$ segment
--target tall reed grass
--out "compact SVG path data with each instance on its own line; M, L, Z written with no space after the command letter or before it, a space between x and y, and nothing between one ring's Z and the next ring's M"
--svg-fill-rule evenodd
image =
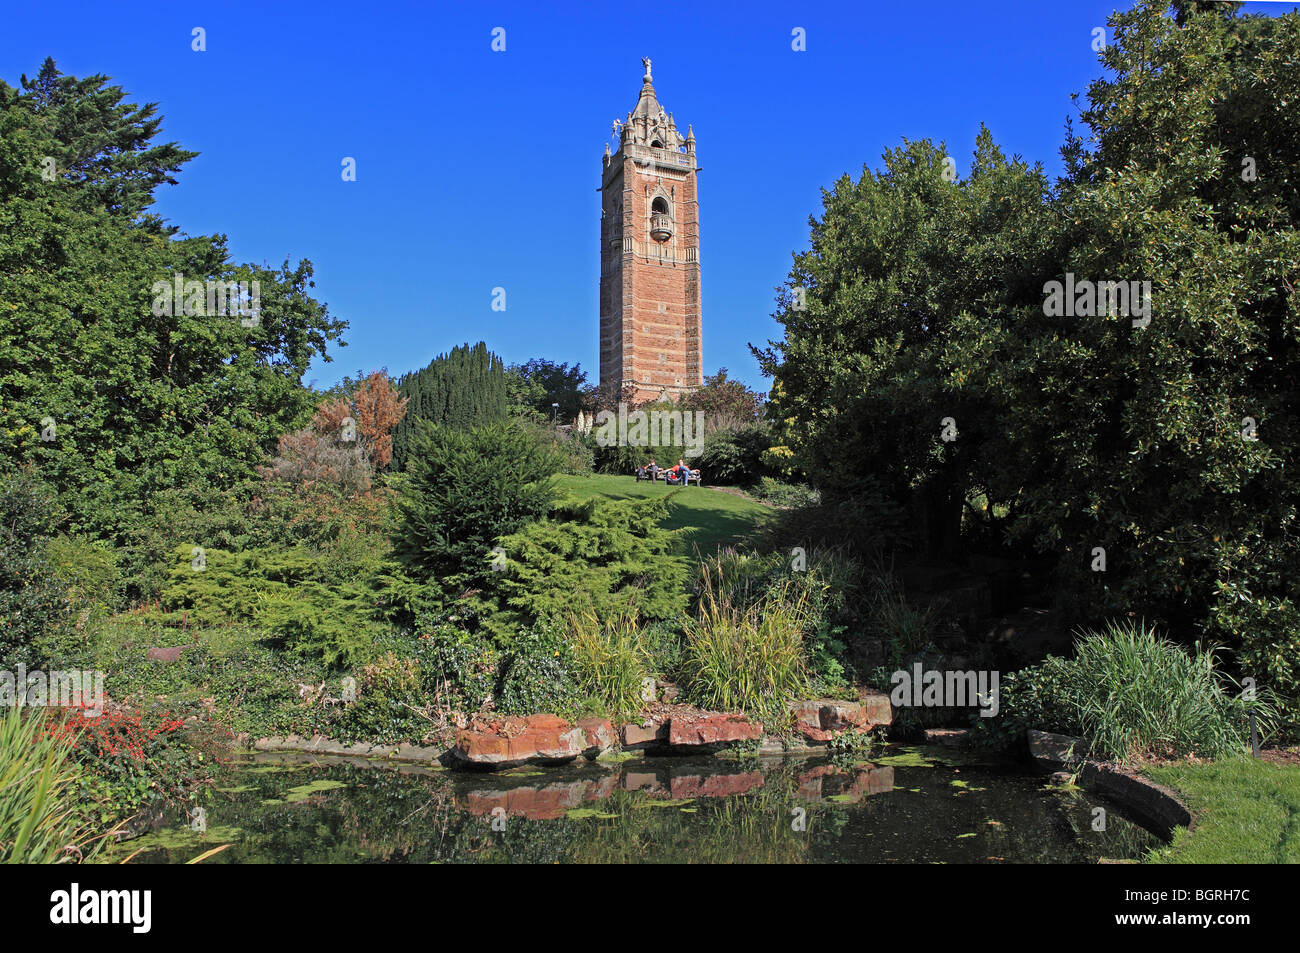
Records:
M689 694L695 701L712 708L743 711L776 727L788 720L787 703L806 689L809 681L803 634L808 621L810 595L806 586L791 578L766 579L761 593L752 588L760 577L722 556L701 564L695 616L687 621L682 667Z
M566 621L566 633L572 652L581 691L601 704L613 716L629 716L641 709L641 689L646 679L652 676L651 659L646 647L635 609L629 607L602 622L592 610L570 614Z
M1073 707L1078 725L1097 753L1124 760L1192 754L1215 758L1244 751L1248 736L1247 714L1250 707L1230 680L1216 671L1214 651L1188 650L1164 638L1143 622L1111 622L1103 631L1084 630L1076 642L1075 653L1059 702ZM1255 704L1258 716L1267 724L1271 708L1263 699Z
M44 712L10 705L0 719L0 863L45 864L85 859L87 839L81 832L75 802L79 769L69 743L45 732Z

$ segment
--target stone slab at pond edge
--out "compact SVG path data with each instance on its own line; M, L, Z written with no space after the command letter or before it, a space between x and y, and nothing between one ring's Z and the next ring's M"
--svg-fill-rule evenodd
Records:
M877 726L888 725L892 723L892 710L888 696L878 692L865 692L859 702L834 699L815 699L793 702L788 706L794 716L796 730L811 742L822 744L828 743L845 731L864 733Z
M1085 739L1032 730L1026 733L1032 758L1039 767L1053 771L1064 767L1075 771L1081 784L1087 789L1107 795L1140 819L1144 826L1168 840L1176 827L1193 828L1195 821L1194 816L1173 790L1140 775L1134 770L1118 765L1086 759L1083 754L1090 747Z

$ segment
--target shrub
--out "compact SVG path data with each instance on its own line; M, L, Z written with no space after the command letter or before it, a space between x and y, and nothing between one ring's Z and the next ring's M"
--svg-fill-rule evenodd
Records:
M564 714L571 713L577 704L579 692L573 649L557 625L541 624L532 628L519 631L511 641L509 653L505 658L495 708L507 714L530 714L540 712Z
M825 495L820 501L778 510L773 516L755 531L747 542L759 549L788 549L793 546L801 546L809 550L843 548L851 555L868 557L882 550L903 551L915 545L914 532L901 508L878 490L864 490L857 496L831 498Z
M500 669L500 653L484 633L471 631L456 624L455 617L438 620L420 629L415 651L420 664L422 681L427 695L442 702L445 706L472 713L486 707L493 701Z
M218 745L191 745L181 719L157 710L134 711L111 708L92 718L80 710L51 712L49 733L70 742L82 770L78 782L79 801L100 806L100 822L128 817L155 800L172 805L189 802L208 792L218 764L215 755Z
M788 722L787 703L800 695L809 686L803 632L808 620L808 593L790 579L770 585L759 599L747 605L723 574L706 562L702 566L696 617L687 620L685 646L682 667L688 694L705 707L744 711L766 721L772 726Z
M1292 598L1277 598L1246 593L1239 578L1234 584L1220 583L1221 597L1213 615L1214 631L1236 646L1236 668L1242 678L1252 677L1260 687L1268 689L1276 701L1280 740L1300 741L1300 609Z
M859 588L860 565L840 550L819 550L805 555L797 568L781 553L758 555L726 548L702 565L693 586L698 600L702 600L706 589L711 589L715 598L740 609L754 608L775 592L783 593L784 601L801 605L803 647L811 689L831 695L849 690L854 673L849 657L851 633L861 632L860 604L864 601Z
M52 538L46 546L46 554L53 574L65 588L73 611L89 610L100 615L113 612L120 604L121 587L115 550L106 544L94 542L85 538L64 535Z
M338 563L323 562L318 554L303 546L284 549L270 547L236 554L214 549L202 551L202 570L196 568L196 546L181 546L176 550L169 585L161 599L167 609L186 612L192 622L211 625L242 623L256 626L297 654L321 659L328 665L353 666L363 661L377 633L385 626L378 616L377 561L366 557L351 565L349 573Z
M366 740L389 744L421 739L430 720L424 712L424 697L421 688L421 667L415 658L401 657L395 652L387 651L371 662L361 667L356 678L356 700L347 707L343 727L345 732Z
M30 467L0 475L0 668L13 669L19 662L32 668L44 661L38 642L66 624L70 607L65 588L54 576L47 552L47 544L57 517L57 502L53 490Z
M627 717L643 708L640 694L643 684L652 674L650 662L634 610L628 609L603 619L590 609L568 615L567 631L581 690L592 698L612 716Z
M673 618L686 609L686 559L674 552L674 535L658 526L667 506L666 498L612 502L597 500L558 506L551 519L534 523L500 541L507 562L490 582L506 611L487 621L505 645L516 627L546 617L561 618L571 612L592 612L601 623L618 617L630 608L642 622Z
M783 483L770 477L764 476L759 481L753 495L762 501L779 508L790 508L813 507L821 502L821 494L805 484L793 484Z
M883 573L875 577L875 586L867 602L865 626L869 635L882 643L887 664L897 669L910 657L933 649L939 621L939 612L932 604L919 609L908 601L900 583L892 574Z
M1086 631L1078 638L1074 660L1051 659L1036 668L1018 673L1003 690L1002 706L1006 719L1018 730L1021 726L1081 735L1089 741L1094 754L1123 761L1196 755L1214 758L1242 752L1248 736L1246 716L1251 705L1236 694L1229 694L1216 670L1212 651L1189 651L1161 637L1144 623L1110 623L1103 632ZM1269 703L1262 701L1253 703L1267 728L1272 716Z
M705 439L701 456L693 465L699 467L708 477L710 484L717 485L750 486L761 480L769 479L767 466L763 461L763 454L770 446L770 438L766 429L760 426L749 426L733 429L719 429L709 432Z
M554 449L525 427L515 423L492 423L464 431L421 423L398 504L399 522L394 549L413 576L421 581L440 580L447 591L482 582L488 574L492 550L498 538L517 531L548 513L556 496L550 479L562 465Z

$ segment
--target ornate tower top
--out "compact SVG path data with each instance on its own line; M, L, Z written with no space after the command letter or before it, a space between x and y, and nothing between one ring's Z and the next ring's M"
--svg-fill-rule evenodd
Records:
M652 82L651 59L645 56L641 61L645 71L642 80L642 86L636 106L623 121L615 120L613 124L614 135L619 139L619 145L616 154L633 155L638 149L624 147L649 147L673 153L694 154L694 137L683 137L678 131L672 115L666 112L659 102ZM675 164L689 167L692 163L688 161Z

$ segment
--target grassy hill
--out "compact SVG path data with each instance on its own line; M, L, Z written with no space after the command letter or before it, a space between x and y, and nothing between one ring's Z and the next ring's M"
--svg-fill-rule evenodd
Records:
M685 550L689 555L697 548L703 553L716 551L718 547L733 544L756 528L771 512L770 508L747 497L712 487L672 487L660 482L638 482L631 476L597 474L589 476L565 476L556 480L560 488L570 496L583 500L599 497L616 500L668 496L671 501L668 516L661 524L664 528L683 531L680 536Z

